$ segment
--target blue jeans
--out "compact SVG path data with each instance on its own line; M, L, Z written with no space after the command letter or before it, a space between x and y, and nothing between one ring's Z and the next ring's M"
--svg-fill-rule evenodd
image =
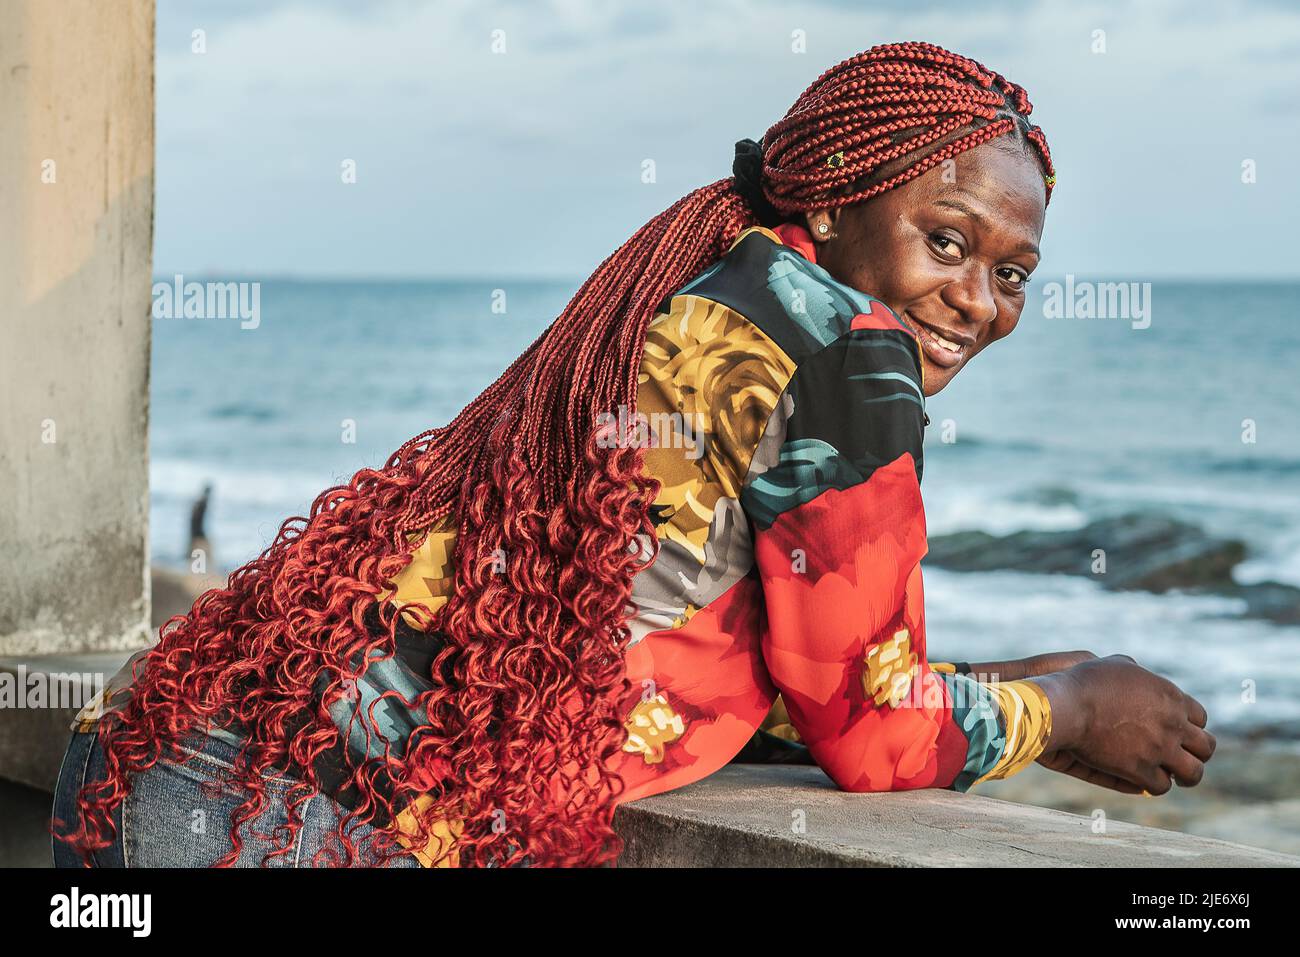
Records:
M225 738L207 734L187 741L181 748L191 756L183 764L163 761L132 777L130 792L113 814L117 837L111 846L93 854L96 867L207 867L228 853L233 847L230 836L232 816L248 795L220 782L231 770L240 747ZM306 867L345 859L336 829L347 810L318 792L297 808L302 824L288 853L267 861L268 867ZM63 831L79 822L76 797L84 784L104 777L104 761L97 734L76 732L65 754L54 796L53 815ZM274 836L276 827L288 823L284 795L298 782L288 777L263 775L267 804L261 815L241 826L239 833L243 841L235 866L259 866L266 854L280 847ZM373 866L381 863L365 838L374 830L368 825L351 824L349 834L354 847L360 844L354 866ZM75 849L57 838L52 841L55 867L82 867L82 859ZM419 868L419 862L409 854L388 861L385 866ZM313 860L315 853L328 845L335 853Z

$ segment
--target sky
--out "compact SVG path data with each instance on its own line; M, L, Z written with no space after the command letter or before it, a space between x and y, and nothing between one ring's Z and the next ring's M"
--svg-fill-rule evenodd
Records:
M1047 219L1041 273L1089 275L1130 281L1175 278L1300 278L1292 221L1300 205L1300 5L1281 2L1137 2L854 0L518 0L369 0L157 0L155 273L255 278L582 278L647 220L692 190L729 175L735 140L760 137L826 68L877 43L925 39L972 57L1026 87L1053 151L1059 179ZM645 160L654 160L655 182L642 182ZM1254 162L1255 183L1241 181L1247 160Z

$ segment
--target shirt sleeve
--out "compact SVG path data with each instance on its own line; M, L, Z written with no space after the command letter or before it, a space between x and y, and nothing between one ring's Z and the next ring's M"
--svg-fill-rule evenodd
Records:
M965 791L977 782L1016 773L1040 754L1050 733L1050 707L1041 689L1030 680L984 684L951 668L936 670L927 662L921 560L926 551L926 528L920 489L924 419L920 364L912 336L896 324L864 322L800 363L770 419L740 498L753 527L756 562L768 619L761 641L762 654L797 734L838 787L855 792L937 787Z

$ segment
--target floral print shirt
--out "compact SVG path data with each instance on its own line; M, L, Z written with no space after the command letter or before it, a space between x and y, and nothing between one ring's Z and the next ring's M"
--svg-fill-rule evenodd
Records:
M734 759L767 718L781 736L799 740L837 786L857 792L937 787L963 791L982 781L1010 776L1040 755L1050 733L1050 706L1033 681L979 682L927 657L921 560L926 552L926 526L920 490L925 413L919 348L911 331L880 301L836 281L816 263L812 240L801 226L746 229L725 256L662 303L648 328L635 411L648 436L645 469L662 483L652 510L659 555L635 577L626 664L630 687L623 705L627 737L615 769L626 783L621 802L692 784ZM428 687L433 655L427 636L413 631L399 640L398 654L375 662L351 695L332 707L350 763L403 747L422 720L390 691L411 702ZM387 600L436 612L453 592L454 527L441 524L413 545L412 562L394 579ZM130 679L130 666L78 718L86 731Z

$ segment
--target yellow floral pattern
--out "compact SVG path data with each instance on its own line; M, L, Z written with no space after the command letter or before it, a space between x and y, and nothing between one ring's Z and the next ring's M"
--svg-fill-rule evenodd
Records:
M669 310L655 316L648 328L638 387L638 412L644 416L653 442L645 457L645 469L663 484L654 504L665 522L657 528L659 540L680 543L702 564L706 561L705 546L719 499L739 497L752 455L795 365L780 348L755 325L725 306L687 294L672 298Z
M861 677L865 694L873 699L877 707L887 703L894 708L907 696L914 679L919 672L919 657L911 648L910 632L906 627L894 632L891 638L872 646L865 657L865 667Z
M633 710L625 722L628 738L623 747L624 752L642 755L646 764L659 764L664 760L666 746L681 737L685 731L685 723L680 715L673 710L664 694L660 693L651 698L640 702Z

